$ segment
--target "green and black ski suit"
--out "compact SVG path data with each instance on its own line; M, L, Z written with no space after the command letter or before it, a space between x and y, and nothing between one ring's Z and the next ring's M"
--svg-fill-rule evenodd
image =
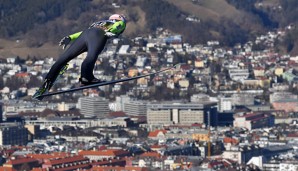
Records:
M103 29L103 23L106 24L108 20L103 22L102 21L94 23L87 29L84 31L69 35L72 43L69 48L67 48L65 52L61 55L51 68L47 75L45 79L50 81L53 83L57 77L60 71L68 62L84 52L87 52L87 55L83 62L81 66L81 77L86 78L84 79L90 80L94 79L93 71L95 63L99 55L104 48L105 44L106 44L107 40L111 35L116 36L120 35L124 30L126 25L123 21L119 21L115 22L107 29ZM112 34L106 34L110 32Z

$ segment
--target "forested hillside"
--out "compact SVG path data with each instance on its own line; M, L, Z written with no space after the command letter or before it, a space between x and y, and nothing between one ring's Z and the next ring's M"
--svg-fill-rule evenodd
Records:
M204 43L208 40L220 40L223 45L231 46L237 43L243 43L257 35L273 29L297 23L298 5L298 0L249 0L245 1L233 0L130 0L73 0L69 1L47 0L2 0L0 4L0 39L5 40L0 46L0 55L5 55L2 51L7 53L7 47L12 48L23 48L50 48L51 45L56 45L60 38L68 34L82 30L87 27L93 22L108 16L113 13L124 13L128 18L129 22L124 36L131 37L138 35L153 33L156 28L163 27L184 36L184 40L194 44L197 43ZM286 46L289 51L295 51L298 37L294 29L294 33L287 37L288 42L280 42L281 45ZM188 21L188 17L196 18L198 22ZM17 46L11 43L16 40L21 40ZM115 4L121 7L116 9Z
M53 20L58 17L59 17L63 14L68 19L73 20L77 18L81 13L86 11L86 10L90 9L90 4L85 1L77 0L68 1L46 0L38 0L40 1L32 0L25 0L27 1L19 0L3 0L0 4L1 13L0 24L1 24L0 31L0 36L6 38L26 33L29 30L34 29L34 26L41 25Z

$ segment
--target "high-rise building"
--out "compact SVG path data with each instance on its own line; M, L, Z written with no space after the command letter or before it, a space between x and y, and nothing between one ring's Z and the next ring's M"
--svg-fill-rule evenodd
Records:
M179 121L181 124L190 125L196 123L204 123L204 111L202 110L182 110L180 111L179 112ZM197 122L194 122L195 121Z
M127 101L131 101L131 98L127 95L120 95L122 96L117 96L116 99L114 109L116 111L124 111L124 103L129 102Z
M128 101L124 102L124 107L123 111L128 115L135 116L146 116L147 110L147 103L143 101Z
M218 97L218 125L223 126L229 126L233 125L233 121L234 119L233 117L234 111L232 111L233 109L233 101L232 97Z
M0 145L26 145L28 141L28 130L22 124L18 123L1 123L0 126Z
M80 97L78 103L78 108L79 108L82 115L87 118L93 118L95 117L100 118L104 117L110 112L109 109L109 101L106 99L102 97Z
M208 125L208 112L210 115L210 124L213 126L217 125L217 114L216 103L214 102L211 102L207 103L162 103L164 104L156 103L152 103L147 105L147 123L152 125L161 124L168 125L166 124L171 124L190 125L196 123L204 124Z
M232 98L230 97L219 97L218 108L219 112L230 111L232 110L232 105L233 107L232 102Z
M172 115L172 110L166 110L166 109L164 110L152 109L149 107L150 109L147 110L147 123L150 124L163 124L168 125L173 124Z

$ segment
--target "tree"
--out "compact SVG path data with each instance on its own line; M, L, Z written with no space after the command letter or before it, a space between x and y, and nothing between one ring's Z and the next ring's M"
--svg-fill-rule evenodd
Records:
M35 76L33 74L30 78L29 83L28 81L27 85L28 88L39 87L42 83L42 81Z
M4 82L3 77L0 77L0 89L3 89L5 85L4 86Z
M12 77L7 79L7 81L5 85L5 86L10 87L11 90L18 90L23 84L24 86L24 81L21 79L19 79L15 76Z

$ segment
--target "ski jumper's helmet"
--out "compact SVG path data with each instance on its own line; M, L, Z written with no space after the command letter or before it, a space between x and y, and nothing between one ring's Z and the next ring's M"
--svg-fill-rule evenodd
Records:
M114 14L110 16L109 19L110 20L122 21L126 23L126 19L124 15L116 14Z
M114 14L110 16L109 19L109 20L114 21L115 21L113 25L108 29L108 31L113 33L117 35L120 35L125 30L126 26L126 20L124 16L119 14Z

